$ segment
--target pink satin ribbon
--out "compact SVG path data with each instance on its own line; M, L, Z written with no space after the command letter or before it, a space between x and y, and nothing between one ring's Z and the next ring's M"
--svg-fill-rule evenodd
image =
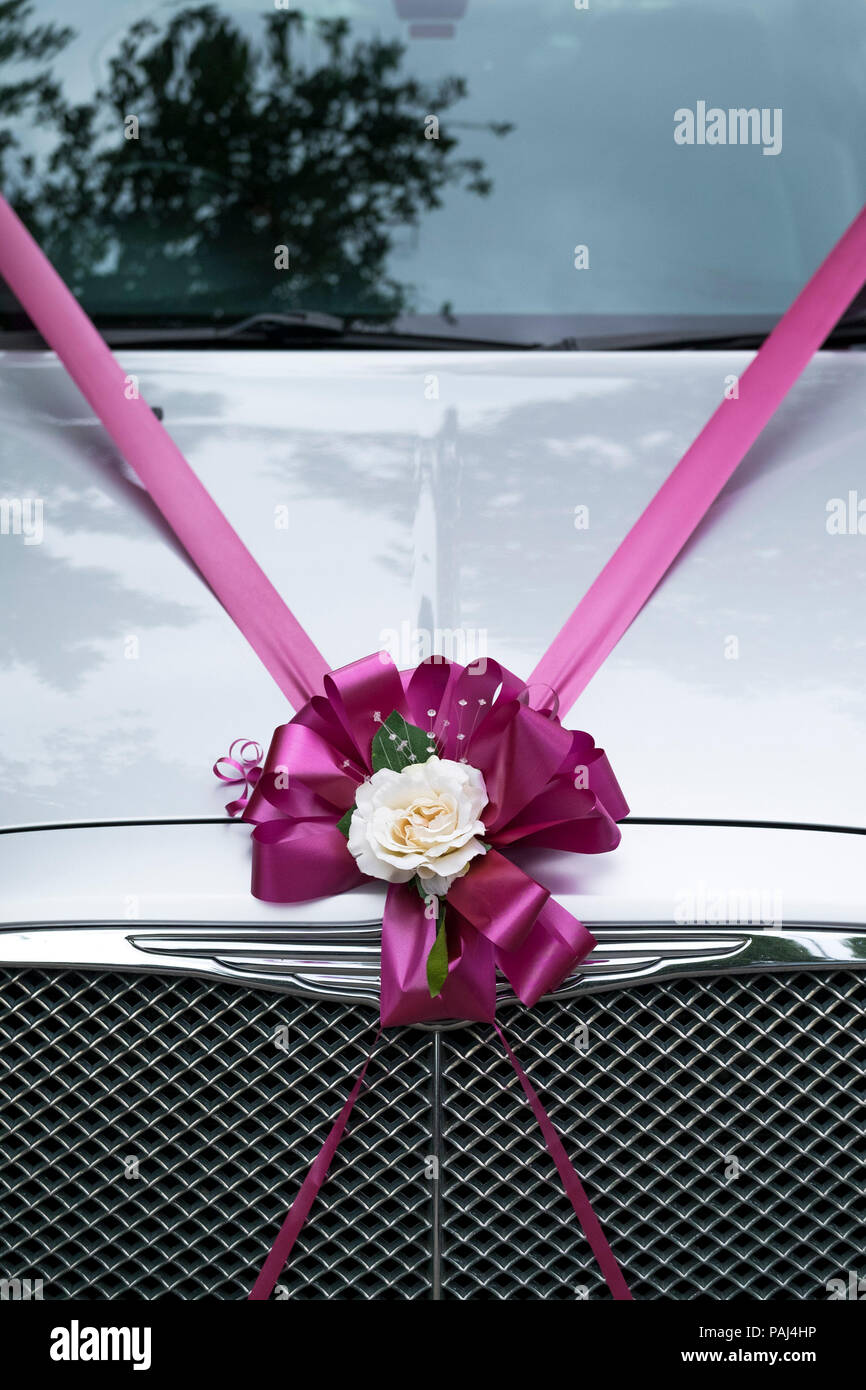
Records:
M630 625L796 380L866 281L866 211L864 207L772 331L738 382L738 399L724 399L612 556L538 663L528 681L547 684L557 692L565 714Z
M328 664L253 558L142 397L129 397L129 379L87 316L7 202L0 195L0 271L42 335L55 352L219 600L296 709L321 688Z
M566 712L634 619L781 402L866 280L866 207L851 224L759 350L739 381L739 396L721 404L615 552L534 669L528 683L552 687ZM7 202L0 195L0 271L46 341L53 348L208 583L296 709L319 690L328 665L197 478L162 425L141 398L127 399L127 378L105 342Z

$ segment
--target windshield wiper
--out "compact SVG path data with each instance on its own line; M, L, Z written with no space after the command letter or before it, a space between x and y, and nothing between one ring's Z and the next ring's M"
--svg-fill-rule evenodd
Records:
M648 328L609 334L594 331L585 336L567 337L550 342L475 336L362 323L315 311L277 312L263 311L227 324L200 324L170 325L97 323L101 334L112 348L169 349L173 348L210 349L355 348L367 350L485 351L490 350L572 352L753 350L760 347L776 323L750 316L737 328L721 329L717 326ZM866 316L863 303L856 301L822 345L826 348L866 345ZM27 349L48 347L36 329L32 328L0 329L0 349Z
M98 324L100 333L111 347L169 348L186 346L209 349L308 347L420 350L473 350L495 349L530 350L542 346L536 343L435 332L417 332L361 323L318 312L298 311L284 313L260 312L227 325L135 326L114 326L108 323ZM0 335L0 346L25 348L47 345L35 329L4 330Z
M258 347L262 341L286 337L324 337L341 336L344 327L343 320L331 315L313 312L300 312L283 314L271 313L255 314L226 325L188 325L157 327L147 325L122 327L107 325L100 327L100 332L112 346L139 345L145 346L180 345L185 343L207 345L236 340L239 344L254 339Z
M759 349L775 325L774 321L764 327L726 331L711 330L706 332L649 331L581 340L567 339L548 345L547 350L615 351L712 350ZM843 317L822 344L823 348L842 347L866 342L866 318L859 309L857 315L851 318Z

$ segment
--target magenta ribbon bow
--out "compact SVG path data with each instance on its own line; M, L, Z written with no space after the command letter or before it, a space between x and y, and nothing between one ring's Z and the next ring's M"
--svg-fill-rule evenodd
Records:
M425 913L425 903L410 884L389 884L383 919L380 1014L383 1027L451 1018L493 1022L496 1009L496 971L501 970L523 1003L532 1006L578 967L597 943L590 932L506 854L516 844L593 854L614 849L621 838L616 822L629 811L606 756L587 733L566 731L556 719L555 698L536 708L532 688L494 661L482 660L465 668L434 656L410 672L399 672L387 654L378 652L327 675L324 694L312 698L291 721L277 729L243 816L254 824L252 890L261 900L293 903L345 891L365 881L336 823L354 803L358 786L372 773L371 744L380 724L396 709L408 722L429 732L440 757L463 760L482 771L490 800L482 815L488 848L448 890L448 974L440 994L431 999L425 965L436 935L436 921Z

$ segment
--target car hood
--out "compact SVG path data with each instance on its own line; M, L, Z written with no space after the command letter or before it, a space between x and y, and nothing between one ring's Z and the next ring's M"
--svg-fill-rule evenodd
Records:
M457 658L488 654L526 676L626 532L750 358L743 352L576 353L178 352L121 353L121 361L277 588L334 667L386 645L407 665L433 647ZM866 353L819 353L632 627L565 719L604 745L636 817L863 826L866 777L866 638L863 627L866 536L856 534L857 485L866 497ZM212 775L212 763L240 736L262 741L291 714L283 696L183 553L57 361L49 353L0 353L0 497L8 502L0 545L4 600L0 625L3 822L6 826L220 816L229 796ZM42 502L42 536L17 534L15 504ZM828 529L829 514L849 518L842 535Z

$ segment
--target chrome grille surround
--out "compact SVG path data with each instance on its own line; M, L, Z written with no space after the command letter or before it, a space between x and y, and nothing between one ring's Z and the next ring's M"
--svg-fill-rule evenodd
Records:
M55 923L0 929L0 965L69 967L192 975L315 999L331 999L379 1005L381 920L371 924L252 928L216 924L188 924L176 929L142 923L85 927ZM775 929L747 926L685 927L661 923L586 923L598 940L596 950L549 997L566 998L656 979L711 974L830 968L843 964L866 970L866 935L861 929L828 924L800 923ZM517 1003L507 980L499 979L496 996L501 1004Z
M0 971L0 1271L43 1278L46 1298L242 1298L376 1031L371 1009L330 1000L310 1001L188 975L171 976L22 968ZM505 1013L505 1028L558 1123L637 1298L823 1298L826 1281L862 1264L861 1197L865 1174L863 976L841 968L652 981ZM460 1027L452 1031L398 1030L387 1033L327 1184L279 1285L277 1297L348 1298L594 1298L607 1296L515 1081L486 1028ZM742 1175L727 1183L723 1160L738 1155ZM124 1177L125 1159L139 1157L140 1178ZM581 1023L589 1029L588 1051L575 1046ZM438 1189L428 1175L435 1156L441 1163ZM274 1039L287 1027L286 1052Z

